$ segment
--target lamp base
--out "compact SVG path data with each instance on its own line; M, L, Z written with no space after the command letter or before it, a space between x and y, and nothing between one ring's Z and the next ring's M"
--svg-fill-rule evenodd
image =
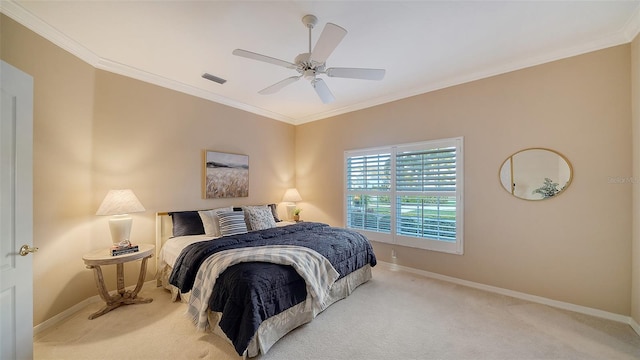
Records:
M294 204L287 204L286 207L287 214L287 218L290 220L292 220L294 219L294 215L293 213L295 209L296 205Z
M130 233L132 225L132 219L129 215L125 214L126 215L115 215L109 219L109 226L112 238L113 246L122 247L127 247L131 245L130 240Z

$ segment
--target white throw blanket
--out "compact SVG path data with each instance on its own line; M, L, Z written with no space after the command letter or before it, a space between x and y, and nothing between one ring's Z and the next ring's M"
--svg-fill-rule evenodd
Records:
M307 290L307 299L311 298L313 304L318 310L315 314L327 308L326 301L330 288L339 276L339 274L325 257L315 251L305 247L295 246L279 246L265 246L227 250L216 253L205 260L198 271L189 299L187 313L194 322L199 330L206 330L208 326L208 318L207 313L209 301L217 278L227 267L243 262L267 262L292 266L305 281Z

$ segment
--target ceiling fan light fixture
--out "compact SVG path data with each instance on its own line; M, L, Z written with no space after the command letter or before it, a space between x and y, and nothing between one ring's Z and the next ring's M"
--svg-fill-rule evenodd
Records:
M347 34L345 29L335 24L326 23L313 49L311 41L311 31L316 25L318 20L316 16L308 14L302 18L302 23L309 29L309 48L308 52L297 55L293 63L242 49L233 50L233 55L239 56L268 63L287 68L296 70L300 75L290 77L259 91L259 94L265 95L272 94L303 77L308 80L324 104L335 101L335 99L325 82L316 75L324 75L331 77L373 80L383 80L385 69L347 68L326 68L326 61Z
M309 69L303 72L303 77L307 80L311 81L315 80L316 71L312 69Z

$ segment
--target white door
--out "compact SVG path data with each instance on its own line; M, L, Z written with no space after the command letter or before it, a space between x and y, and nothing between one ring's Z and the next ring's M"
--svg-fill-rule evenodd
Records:
M23 245L32 246L33 170L33 78L3 61L0 70L1 97L0 150L1 169L0 174L0 337L0 359L33 359L33 283L32 254L19 256L20 249Z

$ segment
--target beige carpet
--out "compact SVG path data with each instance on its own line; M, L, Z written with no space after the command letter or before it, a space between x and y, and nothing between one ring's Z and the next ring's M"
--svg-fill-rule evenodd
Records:
M350 297L333 305L312 322L293 331L282 339L266 354L255 359L531 359L640 359L640 338L628 325L570 312L402 272L394 272L378 266L374 268L374 279L358 288ZM87 320L88 315L100 308L101 304L92 304L57 326L38 334L34 343L35 359L239 359L232 346L214 335L197 332L191 323L184 316L185 304L171 303L169 292L146 285L140 295L154 298L153 303L122 307L94 320Z

